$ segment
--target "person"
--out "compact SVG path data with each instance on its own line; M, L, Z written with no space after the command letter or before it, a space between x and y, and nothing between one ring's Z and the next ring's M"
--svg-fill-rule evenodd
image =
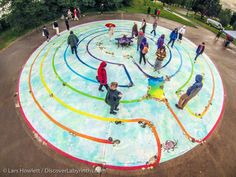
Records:
M70 9L71 8L68 8L67 15L68 19L72 19L72 13Z
M161 47L164 45L165 35L163 34L158 38L157 45L157 49L163 48Z
M140 29L144 32L142 33L145 33L146 25L146 21L143 17L142 22L142 24Z
M157 13L158 9L156 7L154 11L154 16L157 17Z
M100 6L100 9L102 15L104 10L104 5L103 2Z
M203 41L202 44L199 45L196 51L196 55L194 61L195 64L197 59L202 53L203 55L203 53L205 49L205 44Z
M157 15L158 19L159 19L161 12L161 10L159 8L157 11Z
M71 47L72 54L74 54L74 51L76 55L77 53L77 44L79 41L78 37L72 32L74 31L70 31L70 34L68 38L68 45L72 46Z
M69 22L67 16L65 19L65 24L68 31L70 30Z
M137 37L138 35L138 27L136 22L134 22L134 24L132 28L132 37L135 37L133 36Z
M79 19L81 15L81 11L79 7L77 9L77 15L78 19Z
M59 32L60 34L59 30L59 26L57 22L58 21L54 21L53 25L53 29L57 30L56 31L57 36L61 36L60 35Z
M100 84L100 85L98 89L98 90L102 92L105 91L102 89L103 85L106 89L107 90L108 90L107 77L105 66L106 68L107 64L105 61L102 61L99 66L98 70L97 71L97 79Z
M49 32L47 28L45 27L47 26L43 26L43 34L42 32L43 36L45 36L47 40L47 41L48 43L50 39L49 36Z
M138 52L142 41L144 37L144 34L142 30L141 29L138 33L137 44L137 50Z
M183 109L190 100L197 95L197 93L201 90L203 85L202 81L203 79L202 75L196 75L195 79L195 83L190 87L186 90L188 91L182 95L179 100L178 104L176 104L176 107L179 109Z
M139 64L143 63L142 62L142 58L144 62L144 64L146 64L146 60L145 56L148 52L148 46L149 48L146 37L144 37L141 42L140 47L140 57Z
M230 42L233 42L233 38L229 35L227 33L226 38L224 46L227 47L229 46Z
M150 5L147 10L147 16L149 16L151 11Z
M117 90L118 84L117 82L113 82L110 84L110 88L108 88L108 91L105 98L105 102L110 106L110 114L116 115L118 113L116 112L114 111L119 111L118 105L119 107L119 102L122 97L123 96L121 92Z
M178 32L179 34L178 42L179 40L181 43L182 39L182 38L186 31L186 26L184 26L180 28Z
M74 8L74 15L73 13L74 17L74 20L79 20L77 16L77 10L78 9Z
M176 28L171 32L170 37L170 41L168 42L168 46L171 42L172 43L171 46L173 48L175 42L178 36L178 29Z
M223 30L219 30L219 31L216 36L215 40L218 40L222 34L223 32Z
M161 68L163 60L166 58L166 51L165 46L160 47L162 48L157 49L156 56L157 56L154 66L154 71L158 71L158 73Z
M109 26L109 27L108 31L110 42L114 34L114 27L113 26Z
M153 31L152 29L151 34L154 33L154 36L156 36L156 32L157 24L157 19L155 17L153 24Z

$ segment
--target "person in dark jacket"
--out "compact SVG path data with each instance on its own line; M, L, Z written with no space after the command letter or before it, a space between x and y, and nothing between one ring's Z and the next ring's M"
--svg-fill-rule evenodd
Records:
M197 95L197 93L201 90L203 85L202 81L203 79L202 75L196 75L195 79L195 83L190 87L188 88L187 92L180 97L178 104L176 104L176 107L179 109L183 109L190 100Z
M74 54L74 51L76 55L77 53L77 44L79 41L78 37L72 32L74 31L71 31L69 36L68 39L68 45L72 46L71 47L72 54Z
M68 31L70 30L70 28L68 18L65 18L65 24Z
M49 32L47 28L46 27L45 25L43 28L43 36L45 36L47 40L48 43L50 39L49 36Z
M142 58L144 62L144 64L146 64L146 60L145 55L146 55L148 51L148 46L149 48L146 37L144 37L141 42L140 47L140 57L139 64L143 63L142 62Z
M145 33L146 27L146 21L143 17L142 22L142 24L140 30L144 31L142 32Z
M118 105L119 107L119 102L122 96L122 93L117 90L118 84L117 82L112 82L110 86L110 88L108 88L108 91L106 95L105 101L109 106L110 104L110 114L112 114L116 115L117 113L114 111L119 111Z
M165 36L163 33L158 39L157 44L157 49L159 49L163 47L164 46Z
M195 63L198 57L202 54L203 54L203 53L205 49L205 44L203 41L203 43L199 45L196 51L196 55L194 60L194 64Z
M56 22L58 21L54 21L53 25L53 29L57 30L56 31L57 36L60 36L59 27L58 23Z
M134 24L132 28L132 37L135 37L133 36L137 37L138 35L138 27L136 22L134 22Z
M151 11L151 7L149 6L147 10L147 16L149 16Z
M176 28L171 32L170 37L170 41L168 42L168 46L171 42L172 43L171 46L173 48L175 42L178 36L178 29Z
M102 89L103 85L106 89L107 90L108 90L107 77L105 66L106 68L107 64L105 61L102 61L97 71L97 79L100 84L99 88L98 90L103 92L104 90Z

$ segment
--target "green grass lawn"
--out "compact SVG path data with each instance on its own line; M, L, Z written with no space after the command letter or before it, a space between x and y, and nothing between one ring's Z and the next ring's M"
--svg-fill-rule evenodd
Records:
M162 3L155 3L148 1L145 2L145 0L134 0L131 6L129 7L124 7L119 10L119 11L123 11L127 13L147 13L147 9L150 5L151 9L151 12L153 15L155 7L156 8L159 9L161 9L161 17L174 21L175 21L187 26L195 27L196 26L192 23L177 16L168 11L163 9Z

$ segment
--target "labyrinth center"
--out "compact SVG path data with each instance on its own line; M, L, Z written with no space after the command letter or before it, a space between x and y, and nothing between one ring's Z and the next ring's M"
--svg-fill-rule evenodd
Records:
M128 47L118 47L115 39L124 35L131 36L133 21L123 20L111 20L109 21L99 21L76 26L72 30L79 37L78 50L78 55L73 55L67 44L68 31L62 32L60 36L52 38L49 42L45 42L32 54L23 68L19 81L19 103L25 119L35 134L49 146L66 156L92 165L100 165L115 169L137 169L146 168L182 155L210 137L222 115L224 103L224 92L221 78L214 64L206 54L201 55L195 64L193 63L197 46L186 38L180 43L176 41L174 48L167 47L167 56L163 62L160 73L152 71L156 56L156 41L161 34L165 34L167 43L171 31L158 25L156 38L149 32L153 29L151 24L147 24L146 35L150 49L146 56L148 63L139 65L139 52L137 52L137 40L133 39L133 44ZM107 92L98 92L99 84L96 79L97 69L102 60L107 62L107 75L109 84L114 81L119 83L118 90L122 92L123 96L119 106L120 110L116 116L109 114L110 108L104 101ZM191 100L183 110L179 110L175 106L181 95L194 83L196 74L203 74L203 87L196 97ZM116 24L115 33L112 40L109 40L108 31L105 24L111 22ZM153 94L151 98L146 98L148 86Z

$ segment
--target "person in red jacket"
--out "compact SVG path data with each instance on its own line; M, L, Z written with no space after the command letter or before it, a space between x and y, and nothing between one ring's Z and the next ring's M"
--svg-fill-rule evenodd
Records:
M100 89L98 90L103 92L104 90L102 88L104 85L107 91L108 90L107 77L106 71L105 68L107 65L108 64L104 61L102 61L97 71L97 79L100 84L99 88Z

